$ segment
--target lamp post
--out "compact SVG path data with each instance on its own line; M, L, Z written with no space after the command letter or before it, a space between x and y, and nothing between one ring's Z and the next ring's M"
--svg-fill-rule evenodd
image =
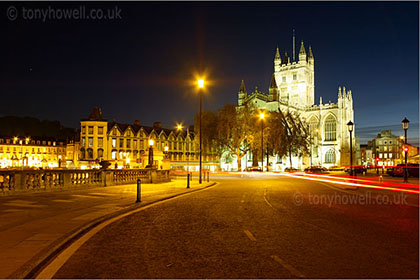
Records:
M407 139L407 132L409 125L409 120L405 117L403 121L402 120L402 124L404 131L404 150L405 160L404 177L404 182L408 182L408 178L407 161L408 152Z
M153 166L153 149L154 141L153 139L149 139L149 149L148 166L146 167L152 168Z
M264 162L264 152L263 137L264 121L265 115L264 113L260 113L261 127L261 146L262 156L261 160L262 166L262 172L264 172L263 164Z
M347 124L349 133L350 135L350 176L353 176L353 166L352 168L353 163L353 159L352 142L352 133L354 125L352 121L349 121Z
M198 85L200 97L199 112L199 184L202 184L202 90L200 90L204 88L204 81L203 79L199 79L198 81Z

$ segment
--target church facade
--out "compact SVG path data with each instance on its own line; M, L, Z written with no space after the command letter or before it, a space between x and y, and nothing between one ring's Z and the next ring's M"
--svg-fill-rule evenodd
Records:
M319 104L315 104L315 59L310 45L307 53L302 41L297 61L291 61L286 52L282 58L277 47L274 60L274 70L269 88L268 93L260 92L257 87L252 93L248 94L243 80L238 95L238 106L242 106L248 103L252 103L261 110L272 111L282 110L282 112L293 111L304 121L309 129L311 139L310 154L306 157L293 159L293 167L301 169L313 165L326 167L350 165L350 136L347 125L350 120L354 123L353 94L351 90L339 87L336 104L329 102L324 104L321 96ZM279 170L289 167L288 159L270 158L269 163L270 169ZM353 165L360 164L360 145L353 129ZM243 167L252 166L251 155L247 155L242 163Z

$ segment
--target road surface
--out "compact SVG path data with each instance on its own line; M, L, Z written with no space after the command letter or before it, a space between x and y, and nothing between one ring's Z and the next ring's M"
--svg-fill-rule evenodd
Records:
M419 272L419 207L406 204L405 194L391 192L357 195L334 188L324 183L308 181L282 176L244 175L240 177L220 178L217 186L157 205L124 218L104 228L82 245L57 272L53 278L418 278ZM407 194L412 202L414 197L418 204L418 196Z

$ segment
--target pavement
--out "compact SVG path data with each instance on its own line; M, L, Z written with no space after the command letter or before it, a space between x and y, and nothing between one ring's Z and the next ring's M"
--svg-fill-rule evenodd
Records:
M179 178L167 183L157 184L141 184L142 202L136 203L136 184L89 188L41 193L30 193L6 196L0 196L0 279L9 278L22 278L46 257L66 243L68 239L76 236L93 224L119 213L176 195L197 190L213 184L205 182L199 186L196 176L191 183L190 189L186 189L186 178Z
M372 190L372 196L365 190L343 190L322 182L312 182L288 176L261 174L238 174L227 176L217 176L214 180L220 184L206 190L163 202L123 217L98 230L72 251L50 277L55 278L91 279L102 278L174 278L372 278L419 278L419 221L418 194ZM407 198L415 205L407 204Z

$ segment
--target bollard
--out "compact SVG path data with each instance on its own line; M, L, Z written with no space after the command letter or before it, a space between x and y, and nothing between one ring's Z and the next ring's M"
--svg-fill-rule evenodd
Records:
M187 188L190 188L190 173L188 173L187 176Z
M137 179L137 198L136 203L137 203L141 202L141 179Z
M211 172L207 171L207 182L209 182L209 173Z

